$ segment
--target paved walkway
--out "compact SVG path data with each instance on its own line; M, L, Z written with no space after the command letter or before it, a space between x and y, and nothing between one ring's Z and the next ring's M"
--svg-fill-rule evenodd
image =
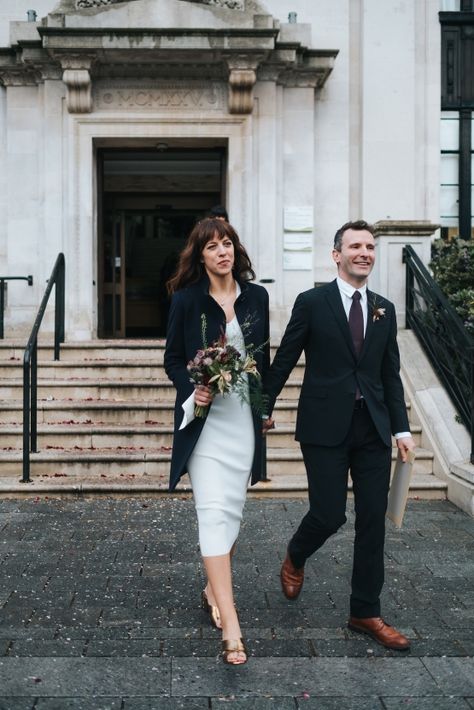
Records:
M410 501L403 531L388 526L386 553L387 580L383 597L384 616L412 638L412 650L407 654L388 651L346 629L354 517L349 513L347 525L308 564L304 590L298 602L287 602L280 592L278 573L286 541L306 508L304 499L249 499L235 563L238 608L251 653L248 664L237 669L225 667L218 658L218 637L198 605L203 582L197 547L194 509L190 499L166 498L47 499L0 500L0 710L150 710L250 708L258 710L359 710L411 708L425 710L474 708L474 521L445 501Z

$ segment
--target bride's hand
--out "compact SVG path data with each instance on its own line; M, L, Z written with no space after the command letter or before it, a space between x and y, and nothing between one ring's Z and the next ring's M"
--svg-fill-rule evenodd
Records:
M210 388L203 385L197 385L195 388L194 397L196 405L204 407L209 406L213 398L211 393Z

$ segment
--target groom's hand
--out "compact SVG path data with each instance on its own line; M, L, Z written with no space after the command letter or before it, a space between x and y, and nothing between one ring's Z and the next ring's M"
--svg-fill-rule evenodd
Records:
M268 432L271 429L275 428L275 424L274 420L270 417L262 420L262 435L265 436Z
M397 439L396 443L401 455L402 461L405 462L407 461L407 457L408 451L413 451L415 448L415 443L412 437L411 436L407 437L402 437Z

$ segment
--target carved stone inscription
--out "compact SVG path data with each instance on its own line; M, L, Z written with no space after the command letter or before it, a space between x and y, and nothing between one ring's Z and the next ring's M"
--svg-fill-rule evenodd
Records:
M222 110L224 106L224 93L223 86L217 83L189 82L185 84L170 83L155 86L134 84L129 86L119 85L95 86L94 91L94 105L97 110L115 110L119 109L184 111L209 110Z

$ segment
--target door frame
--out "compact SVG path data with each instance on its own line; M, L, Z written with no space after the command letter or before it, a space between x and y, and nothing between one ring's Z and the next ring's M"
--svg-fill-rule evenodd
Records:
M133 154L142 151L149 151L151 157L153 153L149 146L138 147L122 146L110 146L97 148L97 294L97 338L125 339L127 330L126 315L127 311L126 292L126 276L125 221L126 213L136 211L132 208L126 208L114 210L114 215L120 216L120 227L119 248L114 236L113 240L112 269L113 278L111 282L105 282L104 233L104 160L108 152L117 151ZM225 207L226 203L228 158L228 144L211 146L205 144L200 146L198 140L192 149L206 151L215 150L220 159L220 201ZM112 295L112 315L113 333L105 334L105 299L107 295ZM119 299L120 319L120 324L117 329L117 298ZM191 147L185 146L175 146L179 149L189 151ZM117 257L120 261L119 265L115 264ZM115 278L119 268L119 279ZM116 226L114 217L113 231Z

